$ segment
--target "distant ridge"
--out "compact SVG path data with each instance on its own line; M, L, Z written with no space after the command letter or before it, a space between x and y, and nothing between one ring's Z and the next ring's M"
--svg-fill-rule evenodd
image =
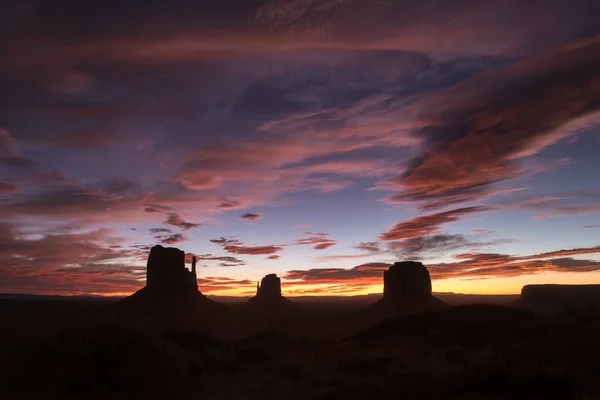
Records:
M542 309L562 309L566 308L579 309L585 309L591 307L600 307L600 284L580 285L546 284L536 284L532 285L527 285L522 288L521 295L518 303L522 305Z
M520 297L520 294L468 294L448 292L433 292L432 295L449 304L488 303L498 303L514 301ZM370 293L372 294L347 296L325 295L295 296L284 296L289 300L297 304L316 304L326 302L341 303L339 304L348 303L367 304L376 302L382 298L382 293ZM72 300L86 300L104 302L115 302L128 296L77 295L48 295L21 293L0 293L0 300L63 300L67 301ZM241 304L246 302L253 296L228 296L207 294L205 297L215 302L224 304L235 303Z

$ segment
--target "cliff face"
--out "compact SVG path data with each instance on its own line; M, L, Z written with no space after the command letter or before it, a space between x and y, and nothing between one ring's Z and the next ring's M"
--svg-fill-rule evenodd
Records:
M543 284L539 285L527 285L522 288L520 302L522 305L543 308L551 308L562 309L566 308L583 309L594 306L600 306L600 285L578 285Z
M384 272L384 289L383 298L367 309L385 317L396 317L430 310L445 307L445 303L433 296L430 274L426 267L421 262L408 261L404 262L397 262Z
M430 274L425 266L421 262L408 261L406 262L397 262L388 269L388 271L384 271L384 298L394 299L399 301L406 300L411 300L426 299L432 296L432 290Z
M256 296L268 299L276 299L282 296L281 291L281 279L275 274L269 274L263 277L259 286L257 286L257 291Z
M208 319L221 314L219 305L206 297L198 290L196 278L195 259L193 260L191 271L185 267L185 253L177 248L168 248L158 245L151 248L147 263L146 286L135 293L121 300L108 310L111 314L128 319L135 318L142 318L172 327L181 326L187 328L201 324L204 329L208 326Z
M256 295L248 300L247 305L252 309L266 315L271 314L276 314L295 310L296 306L289 300L282 296L281 287L281 279L275 274L269 274L263 277L259 285L257 285L257 291Z
M146 286L150 292L180 293L198 292L195 269L190 272L185 266L185 253L177 248L167 248L157 245L151 248L147 263L147 277Z

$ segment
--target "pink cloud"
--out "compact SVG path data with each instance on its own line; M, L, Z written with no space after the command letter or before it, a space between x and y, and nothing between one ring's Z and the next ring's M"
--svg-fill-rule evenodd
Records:
M315 245L314 248L316 250L325 250L337 244L334 242L329 242L327 243L320 243Z
M433 97L426 99L415 107L424 110L430 125L423 133L426 139L425 151L413 161L407 171L387 181L387 185L400 190L394 199L422 202L426 208L428 203L446 200L451 203L460 195L459 201L478 200L491 184L518 176L521 171L516 161L534 154L572 134L574 126L581 126L599 110L592 105L599 94L588 90L597 86L600 75L596 68L591 67L599 62L600 37L567 46L488 73L480 74Z
M375 254L380 253L384 251L381 244L378 242L363 242L356 245L353 247L357 249L366 252L373 254Z
M147 252L134 248L114 247L127 243L127 239L116 236L113 230L99 229L83 233L67 233L42 235L38 238L27 239L23 231L10 224L0 223L0 256L3 261L0 267L0 292L12 292L50 294L84 294L97 293L108 294L118 292L132 292L142 287L145 276L145 268L126 264L122 260L136 260L142 262Z
M294 244L301 245L313 245L314 250L325 250L337 244L337 240L329 239L330 233L312 232L305 232L302 234L308 237L296 240Z
M188 239L185 235L178 233L177 234L173 234L165 236L160 236L160 243L165 244L171 245L181 243L188 241Z
M560 193L544 195L532 195L528 197L514 197L509 200L497 201L492 205L498 209L530 212L535 214L532 218L536 220L544 220L568 216L597 214L600 210L600 205L598 201L599 191L594 189L589 190L571 191Z
M241 241L234 239L219 238L221 239L211 239L210 242L220 245L224 250L228 252L233 254L254 255L269 255L277 253L283 250L283 247L275 245L249 246L244 245Z
M180 228L184 230L188 230L193 228L197 228L202 226L202 224L188 222L183 220L179 214L175 213L169 213L167 219L164 224L167 224L172 225Z
M0 182L0 194L7 194L17 192L19 191L19 187L13 184L4 182Z
M283 248L279 246L274 245L256 246L248 246L230 245L226 245L222 248L227 251L234 254L257 255L264 255L273 254L283 250Z
M478 212L486 211L487 209L483 207L466 207L448 211L425 215L416 217L410 220L398 223L392 228L386 232L380 235L380 240L385 241L389 241L402 240L429 236L440 232L441 225L458 221L468 215Z
M456 257L460 262L433 264L426 265L433 279L443 279L454 278L469 279L473 278L482 279L497 277L511 277L538 273L542 271L554 271L587 272L600 270L600 262L593 260L586 260L570 258L567 256L600 253L600 247L563 250L525 256L512 256L503 254L483 253L462 254ZM287 272L283 278L289 280L288 285L296 285L317 284L346 286L350 288L359 285L366 287L379 286L383 284L383 272L389 268L390 264L384 263L367 263L349 269L341 268L318 268L306 270L292 270Z

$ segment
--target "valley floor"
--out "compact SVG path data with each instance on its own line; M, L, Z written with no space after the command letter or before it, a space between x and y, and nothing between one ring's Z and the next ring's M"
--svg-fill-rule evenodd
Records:
M542 315L523 309L489 305L464 305L384 322L356 334L328 339L307 339L279 333L275 330L258 333L235 339L218 339L199 332L176 332L154 326L135 326L75 318L44 329L36 329L34 321L22 321L20 335L18 326L12 325L12 334L3 331L2 344L1 398L6 399L162 399L424 399L600 399L600 314L596 310Z

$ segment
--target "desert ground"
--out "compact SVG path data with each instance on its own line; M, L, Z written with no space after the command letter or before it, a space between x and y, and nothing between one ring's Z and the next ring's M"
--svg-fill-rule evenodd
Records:
M240 303L227 303L229 334L207 333L210 329L175 329L150 323L113 321L98 317L98 312L116 300L94 298L6 297L0 300L0 316L4 322L1 334L1 399L112 399L116 398L225 399L397 399L600 399L600 312L594 307L540 313L524 307L517 307L514 297L469 298L478 304L468 304L468 296L447 296L443 298L451 307L400 318L358 322L352 319L363 304L359 300L329 302L328 314L313 298L300 305L307 310L295 324L286 318L256 320L249 328L247 319L241 318Z

